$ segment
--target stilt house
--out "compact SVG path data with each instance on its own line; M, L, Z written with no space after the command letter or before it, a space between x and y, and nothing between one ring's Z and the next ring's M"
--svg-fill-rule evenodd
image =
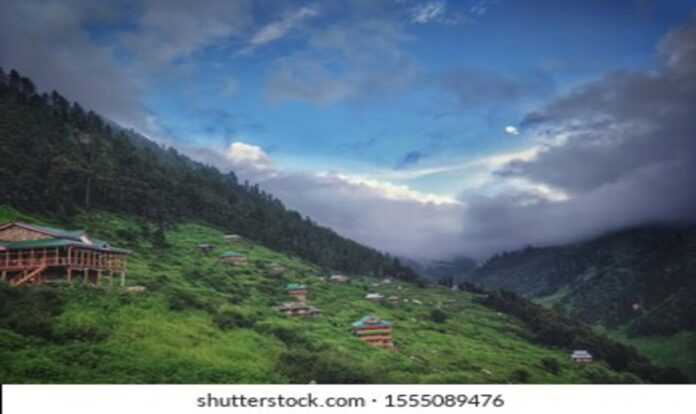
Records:
M51 283L63 279L71 282L74 277L81 277L83 282L100 285L104 276L109 277L109 286L113 286L113 276L119 276L121 287L125 284L127 250L111 246L108 242L92 238L83 230L69 231L19 222L10 222L0 225L0 279L9 281L12 286L31 284Z

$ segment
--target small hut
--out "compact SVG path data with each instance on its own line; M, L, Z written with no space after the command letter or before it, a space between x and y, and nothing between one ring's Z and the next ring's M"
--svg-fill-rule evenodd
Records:
M392 324L388 321L382 320L375 316L367 316L351 324L355 333L362 341L375 346L390 348L394 346L392 335Z
M294 302L290 303L285 303L275 308L280 312L286 315L291 316L319 316L322 312L317 308L307 304L303 302Z
M304 285L296 283L291 283L286 286L286 290L291 297L295 298L298 302L302 302L306 301L307 295L307 287Z
M273 263L267 266L268 272L272 275L281 275L285 273L287 269L283 266L275 263Z
M375 302L379 302L383 300L384 298L384 296L378 293L368 293L365 297L365 299Z
M225 235L224 238L225 242L232 243L236 243L242 241L243 239L240 235L234 234L228 234L230 235Z
M202 252L202 253L206 253L206 254L213 250L214 246L212 244L206 243L202 243L197 245L198 250Z
M592 356L588 351L584 350L575 350L571 355L571 359L576 363L589 363L593 360Z
M219 256L220 260L227 264L238 265L244 265L248 264L248 260L246 256L237 253L232 251L227 251Z
M334 274L329 277L329 280L333 282L340 283L348 283L350 279L349 277L344 275L338 274Z

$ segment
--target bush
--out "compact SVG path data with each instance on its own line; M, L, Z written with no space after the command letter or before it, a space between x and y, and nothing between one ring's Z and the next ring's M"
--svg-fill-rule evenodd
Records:
M512 383L524 383L528 382L530 377L530 373L527 371L523 369L517 369L512 372L511 379Z
M430 320L436 323L444 323L447 319L447 314L443 311L439 309L435 309L431 311L430 316Z
M225 330L236 328L252 328L255 324L256 321L252 318L242 313L235 309L228 308L215 315L214 320L215 323L220 329Z
M557 359L553 358L542 358L541 360L541 364L544 370L554 375L558 375L562 369L561 365Z

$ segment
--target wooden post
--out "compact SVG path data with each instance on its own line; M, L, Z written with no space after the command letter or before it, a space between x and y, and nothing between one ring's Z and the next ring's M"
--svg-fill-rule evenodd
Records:
M67 269L67 280L70 284L71 283L72 277L72 269L73 268L69 267Z
M83 283L87 284L86 283L88 282L89 270L87 269L83 269Z
M102 272L101 270L97 270L96 282L96 286L100 286L101 282L101 276Z
M7 271L5 270L3 270L1 274L1 279L2 281L6 281L7 277Z

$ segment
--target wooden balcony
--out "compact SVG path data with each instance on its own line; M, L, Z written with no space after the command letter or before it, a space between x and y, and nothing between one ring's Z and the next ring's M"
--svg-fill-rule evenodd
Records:
M26 269L58 267L63 267L75 269L89 269L98 271L121 272L125 271L126 262L124 254L71 247L67 248L51 248L8 251L0 251L0 271L21 271Z

